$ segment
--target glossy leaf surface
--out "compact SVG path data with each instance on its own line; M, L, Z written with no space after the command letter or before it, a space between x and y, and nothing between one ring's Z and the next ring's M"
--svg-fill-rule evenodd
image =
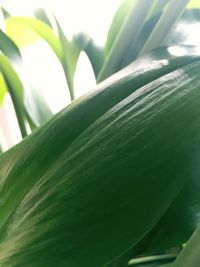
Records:
M76 101L47 124L14 148L1 156L0 161L1 171L0 175L1 201L0 211L1 215L0 236L0 262L4 267L27 266L59 266L68 265L73 267L92 266L100 266L110 261L124 252L139 241L152 228L165 212L181 190L185 182L192 180L200 173L199 164L200 138L199 99L200 95L199 86L199 63L197 62L169 73L149 83L147 78L150 71L143 72L143 79L147 85L134 92L139 73L133 72L123 78L122 73L101 85L98 91L81 99Z

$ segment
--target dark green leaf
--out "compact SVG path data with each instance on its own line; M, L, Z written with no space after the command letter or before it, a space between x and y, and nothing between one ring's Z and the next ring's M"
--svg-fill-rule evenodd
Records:
M0 50L9 58L13 61L21 61L21 55L19 50L15 43L1 30L0 31Z
M98 267L110 261L123 253L130 247L137 243L156 223L173 201L186 181L190 181L199 175L200 125L199 99L200 95L199 84L199 62L186 66L157 79L162 71L168 72L174 68L176 60L181 60L172 58L168 67L155 60L147 65L133 67L117 75L99 86L99 90L73 103L48 123L0 158L0 212L1 216L0 227L0 264L6 267L59 266L81 267L90 266ZM137 87L143 84L147 85L133 93ZM186 63L186 58L182 58L182 65Z
M197 228L190 239L187 244L182 251L172 266L173 267L195 267L199 266L200 260L200 256L199 252L200 248L200 227L198 226Z

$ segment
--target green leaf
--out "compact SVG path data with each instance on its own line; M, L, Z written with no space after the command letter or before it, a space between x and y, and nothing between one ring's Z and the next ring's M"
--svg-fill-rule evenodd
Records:
M19 50L15 43L1 30L0 31L0 50L8 57L13 61L21 61L21 55Z
M18 48L12 40L1 30L0 31L0 50L15 64L21 61L21 56L20 52ZM3 75L0 72L0 106L3 102L3 101L7 88Z
M25 115L25 111L23 101L23 87L21 82L15 70L12 66L8 59L4 54L0 54L0 70L2 73L8 91L9 91L14 107L15 111L18 121L21 132L22 137L25 137L27 134L24 119Z
M117 70L119 70L126 66L136 59L139 55L141 50L145 43L148 39L154 28L160 17L162 13L161 12L157 14L156 14L148 20L145 23L141 31L138 35L137 39L133 42L130 43L130 46L124 54L123 58L117 67Z
M1 216L0 227L0 264L5 267L30 266L68 266L72 267L101 266L122 254L149 232L170 205L182 188L186 181L190 181L199 175L200 125L199 96L199 62L188 65L170 73L181 58L170 60L171 66L161 65L161 60L150 61L147 71L147 65L135 65L143 62L138 62L100 85L98 90L74 102L45 125L18 145L0 157L0 212ZM134 92L142 83L147 85ZM182 65L186 64L186 58L182 57ZM167 74L162 77L164 70Z
M185 184L178 197L174 201L161 219L158 223L148 235L142 241L135 250L136 255L139 251L143 251L143 253L159 253L164 251L172 247L179 247L188 240L191 235L199 223L198 212L200 208L200 199L199 195L200 185L198 178L191 180Z
M199 40L195 29L198 29L200 26L200 9L186 9L180 18L174 26L170 33L167 37L164 43L168 45L176 44L195 45L199 45Z
M159 267L173 267L173 264L171 263L169 264L160 265Z
M80 53L81 50L80 49L74 41L73 39L70 43L70 41L68 41L57 19L55 18L56 23L58 31L59 40L61 45L62 51L62 59L61 61L66 79L68 84L68 87L70 92L71 100L75 99L74 98L74 84L73 80L76 67L77 63Z
M2 12L4 17L4 19L6 19L10 17L11 17L11 15L5 8L1 7Z
M62 50L59 40L50 27L43 22L38 19L33 18L29 17L11 17L6 20L6 31L12 40L13 39L18 46L21 47L34 42L39 39L42 38L46 41L55 53L61 62L63 57Z
M103 80L111 75L117 71L117 67L123 58L124 53L129 49L130 44L136 40L138 35L139 34L151 8L154 1L144 0L138 0L135 5L133 0L128 2L129 6L129 10L126 14L126 16L122 25L119 30L119 31L114 40L108 54L105 59L104 63L98 76L97 82L99 82Z
M50 21L49 17L46 12L43 8L39 8L35 10L34 13L35 17L40 20L42 21L50 27L52 28L52 25Z
M150 9L149 7L149 11L147 16L140 31L137 36L137 38L132 38L127 49L123 52L123 56L121 61L117 64L116 69L117 70L119 70L131 63L131 62L137 58L141 50L151 33L159 19L167 3L167 1L159 0L155 1L150 1L152 4ZM106 45L105 50L106 57L111 48L111 44L115 41L114 37L116 37L119 30L122 25L123 21L126 19L128 12L133 5L134 4L135 6L136 1L132 1L128 0L123 2L121 6L116 13L109 31ZM130 31L128 35L133 36L134 32Z
M135 7L135 5L136 1L128 0L124 0L118 9L115 14L108 32L107 38L105 46L105 56L106 58L109 54L111 50L113 44L119 32L119 31L123 24L127 16L127 14L130 9L131 8Z
M2 105L4 98L5 95L7 91L7 87L3 76L0 72L0 105Z
M104 54L103 49L102 47L98 47L90 37L85 34L81 33L77 35L76 35L74 39L75 43L79 46L80 49L86 53L90 61L96 78L97 78L104 61Z
M175 0L170 0L163 13L150 36L144 46L140 53L140 55L141 55L150 51L161 45L168 34L179 17L182 13L185 7L190 0L179 0L173 1Z
M200 250L200 227L198 226L197 228L190 239L187 244L182 251L175 261L175 263L171 266L174 267L188 267L188 266L192 267L196 267L199 265L200 259L199 248Z
M194 9L188 10L186 9L183 14L174 26L173 28L167 36L164 42L163 41L164 45L175 45L179 44L184 45L182 44L189 45L198 45L198 38L195 31L194 32L194 27L198 28L198 24L200 20L200 12L198 9ZM119 70L123 67L127 66L129 64L138 57L143 46L151 34L151 33L159 19L162 13L158 10L161 13L157 13L148 20L145 24L136 41L131 44L129 49L124 54L123 60L119 64L117 69Z

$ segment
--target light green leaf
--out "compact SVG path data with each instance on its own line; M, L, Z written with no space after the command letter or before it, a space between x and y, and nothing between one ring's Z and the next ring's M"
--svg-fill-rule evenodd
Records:
M138 62L113 77L100 85L98 90L76 101L29 137L25 138L20 144L0 157L0 212L1 216L0 227L0 264L5 267L60 266L80 267L101 266L122 254L139 241L157 222L178 194L186 181L190 181L199 175L200 127L199 92L199 61L171 72L180 58L170 60L172 66L161 65L161 60L150 61L148 67ZM182 65L187 64L186 58L182 57ZM143 82L145 86L134 92ZM194 156L197 160L195 165L193 160ZM164 70L167 74L162 77Z
M4 98L5 95L7 91L7 87L3 76L1 72L0 75L0 105L2 105Z
M23 87L21 82L16 72L9 61L9 60L4 54L0 54L0 71L1 71L4 78L7 89L9 91L10 95L11 96L15 111L18 121L21 132L22 137L25 137L27 134L24 119L25 115L25 111L23 101Z
M21 61L21 56L20 52L18 48L12 40L1 30L0 31L0 50L14 63L16 63ZM7 90L7 87L3 76L0 72L0 104L4 103L3 102L4 97Z
M41 38L42 38L48 43L55 53L59 59L61 61L63 57L62 50L59 40L50 27L43 22L35 18L27 17L11 17L6 20L6 31L10 38L14 40L16 44L20 47L32 43Z
M187 8L193 8L191 9L196 8L200 8L200 4L199 0L192 0L188 3Z
M127 16L129 9L135 7L135 5L136 1L128 0L124 0L116 12L113 19L109 29L105 46L105 56L106 58L109 54L121 27L122 27Z

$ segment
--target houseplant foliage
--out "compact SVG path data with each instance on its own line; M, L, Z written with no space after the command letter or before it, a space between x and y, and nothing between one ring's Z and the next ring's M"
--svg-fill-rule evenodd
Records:
M188 1L176 1L177 13L173 14L165 29L167 46L161 47L160 40L163 35L160 30L172 8L173 1L143 1L125 1L117 12L110 29L104 52L95 45L92 40L81 34L70 41L65 36L58 20L54 17L57 28L57 36L45 11L36 12L37 18L8 17L7 24L10 28L6 34L2 32L5 39L1 48L0 67L4 89L9 91L15 105L22 134L28 122L35 131L10 150L1 154L0 161L0 265L4 267L40 267L44 266L95 267L124 267L129 265L143 267L180 267L187 262L187 266L195 267L200 255L193 249L199 246L199 239L198 216L200 209L199 189L200 119L199 99L200 95L199 85L200 49L196 46L179 44L184 35L174 41L174 45L169 45L174 35L172 28L178 16L187 21L183 11ZM93 92L74 101L42 126L37 128L34 118L30 114L23 101L25 86L23 75L15 69L12 54L18 55L20 65L23 64L18 46L27 44L23 34L27 28L33 32L31 42L38 38L44 38L52 48L63 66L71 95L73 100L73 77L80 50L86 50L94 68L97 81L101 81ZM11 30L17 23L21 34L14 36ZM133 29L133 39L126 38L127 29ZM135 21L144 23L137 29L131 26ZM177 255L194 231L194 235L179 255ZM116 32L117 25L122 25L118 35ZM141 2L146 5L141 14ZM138 13L138 20L131 18ZM7 52L4 47L11 49Z

